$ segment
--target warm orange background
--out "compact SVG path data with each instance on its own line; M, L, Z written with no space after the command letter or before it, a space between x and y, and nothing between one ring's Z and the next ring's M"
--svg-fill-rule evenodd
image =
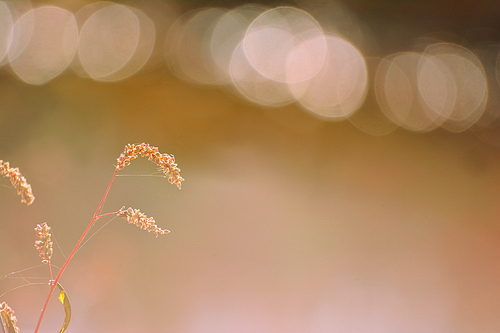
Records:
M47 221L57 242L52 262L59 268L90 220L114 170L114 164L126 143L150 142L164 152L174 154L185 179L181 192L160 177L117 177L102 212L117 211L122 205L139 208L173 233L157 238L116 218L79 250L60 281L68 293L74 312L69 332L500 332L500 194L500 150L478 139L471 130L457 135L440 129L423 135L399 129L383 137L368 135L347 122L330 122L314 117L295 104L279 108L264 108L241 99L229 89L192 85L172 76L165 63L159 63L122 82L102 83L78 77L69 70L44 86L31 86L20 81L6 68L0 71L0 158L20 168L32 186L36 201L26 208L6 179L0 179L0 276L40 264L33 245L35 225ZM48 290L46 266L23 272L29 282L44 282L14 290L1 297L15 309L22 332L33 331ZM392 1L354 1L351 5L368 20L371 16L366 8L377 8L372 15L391 14ZM40 331L58 332L62 321L62 307L55 297ZM119 174L148 174L156 172L154 164L137 160ZM25 283L19 274L0 279L0 294ZM480 14L490 18L491 11L473 12L469 28L474 28ZM404 2L400 7L416 10L413 2ZM94 228L95 232L110 219L102 218ZM388 49L398 49L398 45L385 40ZM450 26L459 24L448 17Z

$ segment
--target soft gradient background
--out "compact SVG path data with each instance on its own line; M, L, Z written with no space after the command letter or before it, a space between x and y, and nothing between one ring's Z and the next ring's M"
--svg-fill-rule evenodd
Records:
M260 332L500 332L500 151L492 144L479 139L472 130L454 134L441 129L423 134L398 129L384 136L369 135L347 121L333 122L315 117L296 104L274 108L253 104L225 88L187 83L173 75L164 60L150 63L132 77L116 82L100 82L77 76L70 68L45 85L30 85L17 78L7 64L0 69L0 159L19 167L32 186L36 199L32 206L23 205L7 179L0 179L0 295L14 308L22 332L33 331L48 290L48 268L39 266L19 274L7 275L39 264L33 228L44 221L52 227L55 241L53 263L60 267L89 222L114 171L114 164L126 143L148 142L175 156L185 179L181 191L158 176L116 177L102 212L111 212L130 205L155 218L158 225L173 232L157 238L115 218L79 250L60 281L68 293L74 312L68 332L174 332L185 333ZM411 39L431 31L443 31L461 36L473 36L477 28L497 29L500 6L496 1L342 1L370 28L378 46L372 57L409 49ZM42 332L58 332L63 319L62 305L54 297L42 327ZM155 174L155 165L139 159L121 172L122 176ZM216 3L179 1L168 4L179 12ZM55 2L49 4L76 10L89 2ZM98 220L91 234L111 219ZM363 110L377 107L372 99L363 106ZM229 8L245 2L233 2Z

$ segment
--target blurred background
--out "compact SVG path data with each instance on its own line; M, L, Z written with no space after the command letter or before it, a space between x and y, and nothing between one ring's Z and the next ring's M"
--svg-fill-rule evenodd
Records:
M15 310L22 333L33 331L48 291L48 268L41 265L34 245L36 225L46 221L53 229L55 271L61 266L92 217L114 171L116 160L126 144L146 142L175 157L185 179L181 191L159 176L155 165L141 158L119 172L101 212L107 213L129 205L155 218L157 224L173 232L157 238L117 218L100 218L61 278L74 310L68 332L500 332L500 195L500 85L500 6L497 1L377 1L373 0L252 2L242 1L0 1L0 158L19 168L32 186L36 201L29 207L22 203L6 177L0 180L0 296ZM59 332L64 317L62 305L53 297L40 332Z

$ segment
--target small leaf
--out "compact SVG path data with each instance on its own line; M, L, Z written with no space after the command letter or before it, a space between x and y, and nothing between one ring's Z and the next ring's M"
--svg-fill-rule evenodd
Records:
M63 333L67 328L69 324L71 317L71 308L69 300L67 295L61 284L58 281L57 286L60 290L60 293L58 297L62 304L63 304L65 313L65 319L62 327L59 333Z

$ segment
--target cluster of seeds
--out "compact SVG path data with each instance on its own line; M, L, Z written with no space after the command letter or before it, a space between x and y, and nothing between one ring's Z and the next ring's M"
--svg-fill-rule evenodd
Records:
M6 302L2 302L1 304L0 302L0 313L4 322L7 327L8 332L19 332L19 328L17 326L17 319L13 311Z
M124 205L116 214L119 217L126 218L129 224L134 224L138 227L149 232L154 232L157 238L159 234L168 234L170 231L166 229L162 229L157 226L153 217L148 217L138 209L134 209L130 207L126 210Z
M165 176L171 184L175 184L180 190L181 186L181 182L184 180L180 175L180 170L175 162L174 156L172 155L160 153L157 147L152 146L146 143L139 144L127 144L124 151L117 160L117 170L121 170L130 164L131 160L135 159L139 156L144 157L148 157L148 160L153 161L156 165L160 167Z
M35 198L32 192L31 185L27 183L25 178L20 172L18 168L11 168L8 162L3 162L3 160L0 160L0 174L10 178L12 186L17 189L17 193L21 196L21 202L25 203L29 206L33 202Z
M53 243L51 240L51 234L50 232L51 228L45 222L38 225L35 229L36 235L39 239L35 241L35 246L38 251L43 263L49 263L53 252Z

